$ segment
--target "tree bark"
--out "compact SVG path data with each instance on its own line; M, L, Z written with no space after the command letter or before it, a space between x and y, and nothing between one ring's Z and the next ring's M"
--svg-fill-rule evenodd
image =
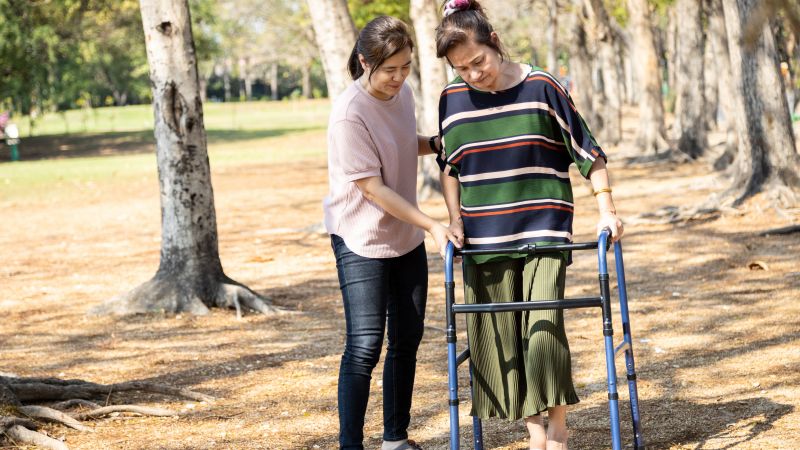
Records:
M246 287L225 276L219 257L216 219L201 101L198 86L197 64L187 1L155 0L140 0L152 89L155 120L154 130L159 177L162 225L160 266L154 277L131 292L95 309L94 313L136 314L156 311L174 313L186 311L195 314L206 314L210 307L235 307L240 314L242 305L264 313L273 311L266 301Z
M621 107L623 96L622 85L617 54L617 47L609 16L602 0L588 0L593 20L593 38L597 45L598 59L605 99L601 101L596 94L594 98L594 104L596 109L603 112L604 123L602 131L602 139L605 144L616 145L621 141Z
M767 191L773 201L783 206L792 206L798 203L797 191L800 186L800 157L796 150L785 96L778 94L783 92L773 34L768 21L763 24L761 33L752 46L742 43L743 31L758 4L758 0L723 0L724 13L729 45L732 77L736 88L741 94L736 117L739 140L739 149L731 188L722 195L722 201L736 206L758 192Z
M311 79L311 62L306 62L301 65L302 92L302 97L308 99L312 98Z
M628 0L628 5L633 36L633 54L638 62L636 66L639 88L639 111L640 115L636 142L642 154L655 154L662 150L667 149L668 145L665 136L664 113L662 94L662 81L656 48L650 9L647 0Z
M438 105L441 92L447 82L445 62L436 57L435 29L439 23L439 15L437 9L437 3L433 0L410 0L410 16L414 26L419 67L421 100L417 104L418 111L417 118L418 129L422 134L431 135L438 133ZM433 157L425 157L420 159L418 197L422 200L429 198L436 193L441 193L441 187L439 181L439 169Z
M270 80L271 100L279 100L279 66L277 62L275 62L270 65Z
M326 78L329 98L334 99L349 85L351 79L347 71L347 63L357 36L356 30L348 10L346 0L307 0L314 30Z
M570 95L590 128L596 133L603 129L602 115L596 112L593 103L594 93L592 78L591 56L589 51L586 27L587 16L583 0L573 0L572 5L573 12L572 17L572 26L570 49L570 69L572 84L569 88Z
M676 95L675 128L678 150L694 158L703 155L708 145L707 140L707 126L704 113L706 105L704 99L704 66L703 62L704 48L703 13L702 2L695 0L677 0L675 4L675 11L677 15L676 75Z
M558 67L558 0L548 0L548 25L546 37L547 48L547 70L555 76L559 76Z
M737 151L738 139L736 128L736 117L739 113L736 106L742 101L736 97L741 94L733 84L731 73L731 63L725 22L721 0L710 0L708 12L709 26L709 39L714 57L713 64L717 73L717 87L719 95L719 105L722 120L718 122L718 128L726 134L725 148L723 152L714 163L714 169L721 170L727 168L733 161Z

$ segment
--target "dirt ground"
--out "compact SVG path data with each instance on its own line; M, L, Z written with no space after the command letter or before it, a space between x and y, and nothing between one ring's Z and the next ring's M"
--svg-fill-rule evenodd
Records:
M216 311L205 317L151 315L123 318L86 316L86 310L147 280L157 270L160 240L158 190L155 176L105 187L88 183L65 187L66 195L0 201L0 311L0 370L20 376L49 376L107 383L137 380L156 381L189 388L218 397L213 403L197 403L158 395L112 394L106 401L169 407L184 413L177 417L159 418L120 415L88 422L94 434L46 424L45 429L75 449L333 449L337 442L336 386L338 364L344 341L344 321L329 238L306 229L321 221L321 201L327 189L325 160L318 158L279 164L227 166L213 171L221 255L227 273L295 313L268 317L250 314L238 321L232 311ZM645 443L652 449L800 449L800 318L800 234L760 237L757 232L800 222L800 210L775 210L755 199L740 210L714 218L665 224L648 215L667 207L697 204L725 186L704 161L675 166L668 163L624 164L624 151L610 149L615 202L626 223L624 251ZM428 239L430 277L426 334L420 350L410 435L427 449L447 449L448 422L442 262ZM573 310L566 313L580 404L570 409L571 449L610 449L601 319L597 310ZM525 449L525 433L522 424L492 419L485 423L486 449ZM568 297L596 295L595 257L581 253L568 273ZM576 241L593 240L595 210L588 184L576 179ZM380 363L376 370L365 432L367 448L379 448L381 433ZM622 359L617 360L623 440L629 449L632 442ZM470 435L466 370L461 369L461 432L466 449ZM422 209L443 220L447 216L441 199L423 202ZM616 340L622 335L619 315L615 315Z

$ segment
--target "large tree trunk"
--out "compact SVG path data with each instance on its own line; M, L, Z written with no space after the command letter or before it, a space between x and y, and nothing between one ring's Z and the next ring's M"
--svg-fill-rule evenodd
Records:
M605 93L605 99L601 101L598 97L594 96L596 110L603 110L604 124L602 131L602 139L605 144L616 145L621 141L621 107L623 96L623 88L619 69L617 45L615 43L615 35L613 31L610 18L602 0L588 0L593 20L593 37L597 46L599 67L601 72L602 86Z
M668 147L665 136L664 115L662 96L662 81L656 48L650 9L647 0L628 0L632 33L633 53L636 60L637 80L640 87L639 92L639 119L637 139L637 144L642 154L654 154Z
M594 97L593 92L591 57L588 46L586 27L587 16L583 0L573 0L572 30L570 34L572 39L570 46L570 66L571 79L570 94L590 129L596 134L603 128L602 114L598 114L592 102Z
M350 77L347 70L347 63L357 36L356 30L348 10L346 0L307 0L314 30L325 74L329 97L334 100L350 83Z
M768 21L764 22L761 33L752 45L742 44L743 31L758 4L758 0L723 0L724 12L730 53L732 74L735 87L741 94L736 117L739 136L739 146L732 186L723 196L723 200L736 206L752 195L761 191L767 191L774 201L784 206L797 205L800 186L800 157L796 150L786 101L780 76L774 37Z
M417 119L418 129L422 134L431 135L438 133L438 105L441 91L447 82L445 64L443 60L436 57L435 30L439 23L439 16L437 10L437 3L433 0L410 0L410 16L413 23L415 32L419 65L421 101L417 103L418 110ZM424 200L441 191L439 180L439 168L432 157L425 157L420 159L419 172L420 182L418 192L419 199Z
M677 0L675 4L675 11L677 15L676 78L676 95L675 126L678 150L694 158L701 156L707 147L707 124L704 116L706 105L704 99L704 66L703 62L704 50L703 11L702 2L695 0Z
M264 313L274 310L260 296L225 275L219 258L216 219L201 101L199 93L196 57L187 0L140 0L155 113L155 135L159 176L162 223L161 254L160 265L155 276L126 295L117 298L96 309L98 313L132 314L157 311L174 313L186 311L195 314L206 314L210 307L236 307L238 314L242 305Z
M726 134L725 148L723 152L714 163L714 169L721 170L727 168L733 160L737 152L738 138L736 128L736 117L739 113L736 105L740 104L740 99L737 98L740 94L733 84L731 73L731 63L725 22L721 0L710 0L708 9L709 29L708 35L714 57L713 66L717 75L717 86L721 119L718 123L718 128Z

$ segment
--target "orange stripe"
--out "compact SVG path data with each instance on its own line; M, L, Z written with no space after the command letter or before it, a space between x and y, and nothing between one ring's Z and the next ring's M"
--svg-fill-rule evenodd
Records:
M451 163L454 164L461 160L465 155L473 153L477 153L489 151L499 150L527 145L532 144L537 144L543 147L551 149L557 151L562 150L557 146L545 142L535 141L523 141L514 143L501 145L490 147L471 150L467 150L461 153L458 157L454 159Z
M542 205L538 206L534 206L519 208L511 210L501 211L486 212L480 213L467 213L462 210L461 213L462 216L470 217L474 217L491 216L498 215L511 214L519 212L536 210L547 209L554 209L561 210L569 212L573 212L572 208L562 206L554 205Z
M442 95L443 96L458 92L470 90L469 89L468 87L462 87L464 88L459 88L447 90L444 91Z

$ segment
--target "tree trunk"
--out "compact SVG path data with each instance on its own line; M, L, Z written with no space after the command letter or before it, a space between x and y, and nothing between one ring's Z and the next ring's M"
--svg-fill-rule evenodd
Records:
M603 127L602 115L597 113L592 103L594 88L593 90L591 59L587 39L586 24L587 18L583 0L573 0L572 30L571 34L572 38L570 46L570 78L572 82L569 88L570 95L592 131L598 133Z
M558 67L558 0L548 0L548 15L549 17L546 37L547 47L547 70L555 76L559 76Z
M715 57L714 52L714 47L709 38L705 39L703 61L703 65L707 69L703 71L704 79L703 83L704 87L703 95L705 104L704 111L704 121L707 125L707 129L719 129L718 119L719 105L719 93L718 89L719 83L718 79L719 75L718 71L713 70Z
M703 62L704 52L703 10L701 1L695 0L677 0L675 4L675 11L677 15L677 35L676 60L677 64L676 91L675 128L678 150L694 158L703 155L708 145L707 140L707 126L704 113L706 106L704 99L704 66Z
M226 58L224 64L223 80L224 96L224 102L230 102L232 97L231 86L231 60L228 58Z
M236 307L238 314L242 305L264 313L273 310L260 296L225 275L219 258L216 219L201 101L199 93L196 57L189 14L188 1L156 0L140 0L141 11L149 66L155 116L155 136L159 177L162 223L161 254L160 265L155 276L126 295L117 298L96 309L96 313L132 314L158 311L176 313L185 311L195 314L206 314L210 307Z
M356 30L348 10L346 0L307 0L314 30L325 74L329 97L333 100L349 85L351 79L347 70L347 63L357 36Z
M736 97L740 94L733 84L731 73L731 63L725 22L721 0L710 0L708 12L709 26L709 39L714 56L713 65L717 74L717 87L719 95L719 106L722 120L718 121L718 128L726 134L726 142L724 151L714 163L714 169L721 170L726 168L732 163L737 151L738 139L736 129L736 117L739 113L736 106L741 100Z
M603 111L604 123L602 134L603 142L610 145L617 145L621 139L621 107L623 94L617 54L617 47L609 16L602 0L588 0L593 20L593 36L596 43L599 57L597 61L600 69L603 89L605 93L605 99L601 100L595 95L595 108L599 111Z
M742 43L743 31L758 4L758 0L723 0L724 13L729 45L732 77L736 88L741 94L736 117L739 140L739 146L732 186L723 196L723 202L731 202L735 207L754 194L766 190L774 201L784 206L792 206L798 203L797 190L800 186L800 157L796 150L785 96L778 94L783 92L773 34L768 20L764 24L761 33L751 47Z
M669 147L665 137L664 114L662 95L662 81L656 48L650 10L647 0L628 0L631 27L633 35L633 55L638 62L636 66L639 88L639 110L640 114L636 141L641 153L646 154L654 154Z
M410 0L410 16L414 26L419 65L421 101L417 103L418 112L417 117L418 130L423 134L429 135L438 134L438 105L441 91L447 83L445 61L436 57L435 29L439 22L439 16L437 10L437 3L433 0ZM420 159L418 197L422 200L429 198L435 193L441 193L441 187L439 181L439 169L433 157L425 157Z
M308 99L312 98L311 79L311 70L310 66L311 62L306 62L301 65L302 92L302 97Z
M241 81L241 87L244 94L244 98L247 102L252 100L252 91L253 77L251 73L251 69L250 65L249 58L239 58L238 64ZM240 96L241 98L241 91Z
M273 62L270 67L270 80L271 100L279 100L279 66L277 62Z

